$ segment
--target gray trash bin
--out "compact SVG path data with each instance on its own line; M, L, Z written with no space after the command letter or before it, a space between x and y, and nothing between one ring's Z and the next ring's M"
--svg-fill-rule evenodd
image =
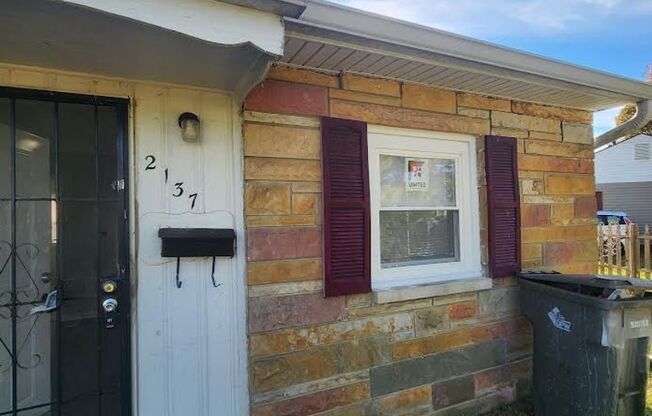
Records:
M537 416L580 416L645 415L645 395L648 372L647 354L652 327L652 291L652 282L644 280L592 275L566 275L551 273L524 273L519 280L522 313L532 322L534 332L533 389L535 412Z

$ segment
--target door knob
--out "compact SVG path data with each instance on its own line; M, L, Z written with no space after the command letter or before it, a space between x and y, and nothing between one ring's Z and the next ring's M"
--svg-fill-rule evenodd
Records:
M116 299L114 298L107 298L102 302L102 306L105 312L109 313L113 312L117 309L118 303Z

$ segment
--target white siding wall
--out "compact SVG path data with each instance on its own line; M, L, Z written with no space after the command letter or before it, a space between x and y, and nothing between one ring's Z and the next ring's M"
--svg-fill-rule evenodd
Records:
M136 415L244 415L248 413L244 267L244 250L239 105L223 92L188 87L146 83L0 64L0 85L17 87L131 98L130 131L130 173L132 244L133 378ZM214 289L210 278L210 259L184 260L181 265L182 288L177 289L174 282L175 270L174 260L160 258L160 241L155 232L163 226L235 227L239 243L239 252L235 259L219 259L216 267L217 281L222 285ZM187 111L195 112L202 120L202 137L200 143L182 143L177 122L178 114ZM173 197L176 182L183 182L184 194L178 198ZM154 156L156 169L146 170L148 154ZM195 208L191 210L189 193L198 193ZM169 181L165 182L166 167Z
M599 152L595 156L595 172L597 184L608 183L647 182L652 181L652 159L644 160L635 160L634 156L636 145L648 143L652 150L652 137L645 135L639 135L622 143Z
M629 218L640 226L648 225L652 225L652 182L631 182L627 183L609 183L597 184L597 190L603 192L603 209L608 210L622 211L626 212Z

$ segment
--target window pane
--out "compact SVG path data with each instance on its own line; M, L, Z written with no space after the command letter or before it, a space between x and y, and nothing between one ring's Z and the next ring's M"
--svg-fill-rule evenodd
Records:
M12 315L11 308L0 306L0 414L11 414L13 403L12 381L13 377L12 354L10 354L12 346Z
M19 342L15 356L17 361L17 405L19 409L23 409L42 405L52 401L52 376L55 358L52 353L52 340L56 339L56 314L46 313L30 315L30 310L37 304L22 304L16 308L16 338ZM47 407L40 414L47 414ZM23 414L33 414L28 412Z
M71 104L59 104L59 151L61 195L62 199L72 199L93 198L97 197L97 162L95 112L93 105Z
M99 165L99 176L100 198L98 206L100 231L99 236L99 244L100 278L115 277L120 274L121 258L121 250L124 230L123 225L124 193L118 185L120 177L118 150L118 134L119 127L117 111L115 107L107 107L97 106Z
M33 408L26 410L18 410L18 416L46 416L55 415L54 409L50 405L46 405L41 407Z
M385 268L459 261L459 236L458 215L457 211L428 210L430 211L380 211L381 262L381 267Z
M116 107L97 107L97 108L97 120L99 163L99 177L100 197L104 200L114 200L120 197L121 194L116 182L119 179L118 140L117 141L119 126Z
M12 289L12 268L10 264L13 250L12 243L12 203L8 201L0 201L0 306L4 305L6 306L11 303Z
M455 161L450 159L420 158L389 155L380 155L381 201L381 207L417 206L422 207L455 206Z
M32 308L42 303L46 296L55 286L52 281L56 274L56 250L53 239L54 235L52 231L56 228L56 219L53 215L53 203L49 201L18 201L16 207L16 289L15 298L21 303L16 312L16 339L20 341L15 354L17 362L17 407L26 408L51 402L51 375L53 367L52 343L55 333L56 314L29 314Z
M12 299L12 269L10 264L12 251L12 235L11 216L12 206L11 202L0 201L0 414L11 411L13 406L12 399L13 395L12 388L12 357L13 353L12 349L12 312L10 307Z
M11 198L12 160L12 150L10 124L10 100L4 98L0 100L0 198Z
M48 198L54 195L54 163L52 163L54 155L54 147L52 143L54 135L55 108L54 103L42 101L26 100L16 100L15 108L16 114L16 174L17 180L16 187L17 195L21 197L31 197Z
M61 236L60 241L61 282L65 292L65 299L60 309L61 325L59 330L60 366L59 380L62 401L66 402L62 409L61 415L84 415L97 414L98 403L99 379L98 375L100 355L99 344L100 328L98 324L98 306L100 302L98 298L98 228L99 216L96 201L64 201L60 207ZM83 188L71 188L79 191Z
M54 212L52 201L18 201L16 207L16 247L15 251L17 263L16 268L16 297L19 302L28 303L37 303L43 301L43 296L48 294L54 287L52 280L56 277L56 249L54 245L54 235L52 230L56 230L56 220L53 216Z

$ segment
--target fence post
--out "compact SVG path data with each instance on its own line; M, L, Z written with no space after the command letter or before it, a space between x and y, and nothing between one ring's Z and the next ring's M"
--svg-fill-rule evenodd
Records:
M638 232L638 228L637 224L627 224L628 230L627 246L628 250L627 257L627 261L628 275L637 279L640 266L639 254L639 242L638 244L639 237Z
M604 265L604 248L603 233L601 225L597 225L597 243L598 265L597 270L598 274L605 274Z
M649 225L645 225L644 233L642 242L643 244L643 265L642 270L643 268L645 273L644 277L649 279L651 277L652 269L650 251L650 243L651 237Z

